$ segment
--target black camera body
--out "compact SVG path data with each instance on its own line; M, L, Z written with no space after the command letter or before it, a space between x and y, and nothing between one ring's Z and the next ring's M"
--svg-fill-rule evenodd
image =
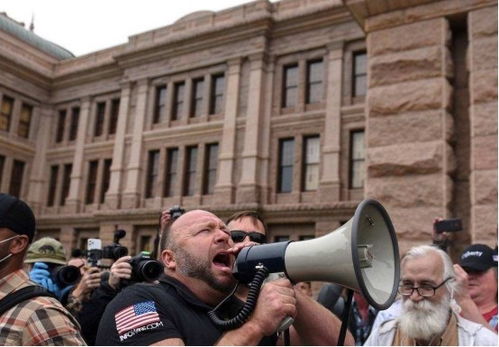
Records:
M149 252L141 252L141 253L133 257L129 262L132 268L132 274L129 282L151 282L159 278L159 277L163 272L163 266L160 262L156 260L151 258Z
M128 255L128 251L127 247L120 245L119 241L126 236L126 231L122 229L118 229L114 231L113 244L103 247L102 252L102 258L108 259L112 259L115 261L124 256Z
M185 213L185 209L184 209L178 205L175 205L169 209L170 217L171 215L171 220L173 221L180 217L181 215Z

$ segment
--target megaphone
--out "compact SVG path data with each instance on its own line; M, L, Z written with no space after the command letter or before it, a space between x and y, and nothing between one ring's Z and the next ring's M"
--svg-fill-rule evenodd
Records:
M265 267L270 273L283 272L294 283L305 281L319 281L335 283L361 293L372 306L379 310L387 309L395 299L400 278L400 262L397 239L393 225L388 214L382 205L377 200L367 199L359 204L353 217L345 224L339 228L319 238L303 241L291 241L252 246L243 248L238 255L233 270L234 276L241 282L251 282L258 268Z

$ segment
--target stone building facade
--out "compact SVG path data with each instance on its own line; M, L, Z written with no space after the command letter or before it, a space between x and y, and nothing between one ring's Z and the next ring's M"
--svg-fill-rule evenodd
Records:
M365 197L376 198L385 205L394 222L402 251L411 245L429 242L433 217L462 217L467 229L457 236L456 248L478 241L495 245L497 222L497 1L402 1L395 8L392 2L321 0L284 0L274 3L261 0L218 12L195 12L168 26L129 37L128 43L76 58L57 45L41 39L5 15L0 16L0 190L16 194L34 206L38 220L38 237L49 235L59 238L68 248L85 248L87 238L97 237L109 244L117 227L128 231L123 243L134 253L152 248L161 209L174 205L211 210L222 218L242 209L258 209L267 221L272 240L306 239L330 232L351 218L358 203Z

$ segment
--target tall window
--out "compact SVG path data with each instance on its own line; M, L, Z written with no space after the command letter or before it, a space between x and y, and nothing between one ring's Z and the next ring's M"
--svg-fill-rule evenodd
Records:
M283 84L282 105L283 108L295 106L297 101L298 79L298 64L286 66L283 69Z
M204 78L199 78L201 79L197 79L193 80L192 89L191 115L191 117L196 117L201 115L202 111L203 98L204 88Z
M144 251L148 252L152 251L152 246L151 248L152 242L152 237L149 235L141 235L140 238L138 251Z
M159 150L150 150L148 156L147 172L146 181L146 188L145 197L150 198L154 196L154 190L157 186L159 167Z
M111 134L115 134L116 132L117 125L119 113L120 99L118 98L116 99L111 100L111 104L110 117L108 133Z
M315 136L311 137L307 137L304 139L303 162L303 179L302 188L304 191L308 191L317 190L319 181L319 169L320 147L320 140L319 136Z
M97 177L98 167L98 162L99 161L95 160L89 162L88 176L87 185L86 197L85 200L86 204L90 204L94 203L95 199L95 194Z
M306 94L306 103L308 104L317 103L322 101L323 91L323 60L317 60L315 61L311 61L307 63L307 71Z
M74 107L72 108L71 117L70 128L69 139L70 141L74 141L76 139L77 135L79 119L80 111L80 107Z
M293 179L293 172L294 150L294 139L282 139L279 143L279 163L278 192L283 193L287 193L292 191Z
M209 144L206 149L205 156L204 169L203 194L213 194L216 181L217 166L218 160L218 144Z
M225 85L225 78L223 73L218 75L213 75L211 80L210 101L210 114L221 114L223 109L223 104Z
M94 136L98 137L102 135L103 134L103 130L105 117L105 113L106 103L104 102L98 102L96 108L96 114L95 121Z
M55 201L56 192L57 186L57 181L58 177L59 167L58 165L55 165L51 166L50 174L49 189L48 193L47 206L53 206Z
M66 110L59 110L57 123L56 138L56 142L58 143L63 141L65 128L66 116Z
M179 82L174 84L174 96L172 108L172 120L177 120L181 118L183 113L184 103L184 97L185 83L183 82Z
M72 164L65 164L63 170L63 177L61 194L60 205L64 206L69 193L70 186L71 180Z
M165 109L166 93L167 89L166 85L161 85L156 87L155 94L154 110L153 115L153 122L154 124L162 122L165 113Z
M100 203L104 203L105 197L105 195L109 187L110 183L111 169L112 159L105 159L104 162L102 185L100 192L100 200L99 198Z
M1 187L3 179L3 175L5 162L5 156L1 155L0 156L0 187Z
M9 194L18 197L20 197L21 188L22 186L23 178L25 163L21 161L17 160L14 160L12 169L11 174L11 178L9 190Z
M18 131L18 135L21 137L28 138L29 136L30 126L32 115L33 109L32 105L22 104L20 117L19 122Z
M357 96L365 96L367 87L367 55L365 51L361 51L363 52L358 52L354 53L353 57L352 82L352 96L356 97Z
M195 194L196 182L197 158L197 146L186 147L186 169L183 195L190 196Z
M166 164L165 177L164 196L170 197L174 195L174 190L177 183L178 152L178 148L171 148L167 150L167 160Z
M355 131L351 133L350 168L350 188L362 188L364 185L365 170L364 169L365 156L364 137L364 131L363 130L359 131Z
M10 128L10 123L13 110L14 100L13 98L4 95L2 101L2 103L0 111L0 130L3 130L8 132Z

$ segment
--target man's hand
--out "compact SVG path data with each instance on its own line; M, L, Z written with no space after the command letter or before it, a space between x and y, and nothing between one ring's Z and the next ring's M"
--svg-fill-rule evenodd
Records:
M108 282L111 287L116 290L119 288L120 281L123 279L130 279L132 272L132 268L129 262L132 256L125 256L120 258L111 266L109 279Z
M257 303L257 305L250 320L260 328L264 336L272 335L278 328L282 320L289 316L290 317L294 318L297 312L296 307L296 301L295 292L291 283L288 279L281 279L266 283L262 288Z
M173 221L170 214L169 209L166 209L162 211L160 221L160 230L163 231L166 226L170 225Z
M73 296L83 301L83 297L90 293L94 289L100 286L101 272L97 267L92 267L87 269L83 275L80 281L72 293Z

